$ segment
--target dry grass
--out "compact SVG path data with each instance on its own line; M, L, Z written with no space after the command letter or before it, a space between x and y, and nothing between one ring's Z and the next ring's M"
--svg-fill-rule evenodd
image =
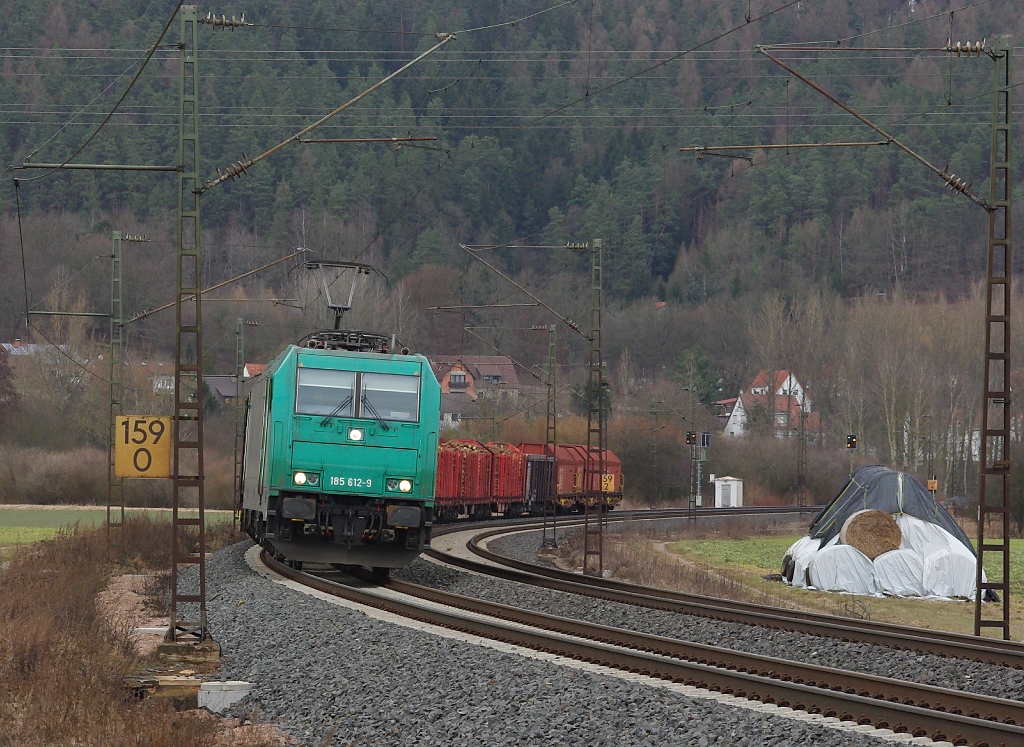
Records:
M0 446L0 504L65 505L106 505L108 470L106 449L87 447L66 451L51 451L43 449ZM207 448L205 470L206 477L205 496L207 509L229 509L234 507L234 451L223 453ZM166 507L171 505L171 481L138 479L125 481L125 499L127 505L142 507Z
M0 452L0 503L27 503L45 505L68 503L91 505L106 501L107 467L106 453L96 448L82 448L65 452L57 452L33 448L4 447Z
M605 571L616 578L643 585L681 591L697 595L787 607L793 605L769 590L746 582L707 563L686 561L665 551L662 547L666 542L688 536L705 536L710 529L706 526L699 529L687 527L668 530L655 524L604 533L603 559ZM582 567L583 545L583 532L573 532L561 545L562 560L575 567ZM748 522L730 520L720 522L712 531L728 537L746 536L755 531ZM763 533L784 530L780 522L767 522L758 529Z
M155 700L135 701L121 685L121 678L138 666L126 630L112 628L97 612L96 597L116 572L148 572L166 565L168 554L167 525L134 518L126 528L125 564L108 562L104 530L65 529L54 539L18 549L0 572L0 617L6 624L0 645L0 746L40 747L58 744L161 747L268 746L274 743L242 732L236 738L218 721L175 711L169 704Z
M77 505L105 505L107 500L107 454L105 449L87 447L66 451L51 451L43 449L2 446L0 450L0 504L23 504L46 505L70 504ZM126 482L125 497L130 506L170 506L170 482L165 480L131 480Z

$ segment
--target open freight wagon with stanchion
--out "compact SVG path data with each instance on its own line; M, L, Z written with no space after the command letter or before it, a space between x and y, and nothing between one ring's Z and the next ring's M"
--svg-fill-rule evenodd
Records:
M546 444L525 442L517 445L500 442L481 443L470 440L450 440L440 442L438 453L438 469L435 493L435 514L437 522L453 521L461 517L485 519L497 514L510 518L526 515L543 515L545 503L554 504L560 514L583 511L585 495L586 446L570 444L557 445L554 456ZM621 461L612 451L604 450L605 473L599 478L594 474L592 490L603 489L608 509L620 504L622 496L622 478Z
M449 440L440 442L438 450L438 472L435 493L437 520L452 521L462 516L484 520L497 513L510 517L522 515L525 501L525 456L512 444L491 442L485 445L473 440Z

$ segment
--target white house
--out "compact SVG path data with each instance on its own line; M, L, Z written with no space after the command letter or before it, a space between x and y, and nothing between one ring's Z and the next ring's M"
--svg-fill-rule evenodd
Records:
M746 433L752 409L767 409L771 400L775 435L780 436L794 435L799 432L801 411L803 415L805 432L817 432L821 430L820 416L812 410L812 404L803 386L792 373L786 370L775 372L773 383L769 383L769 374L761 370L746 390L741 390L736 398L724 399L714 403L721 408L720 418L726 420L723 430L726 435L738 436Z

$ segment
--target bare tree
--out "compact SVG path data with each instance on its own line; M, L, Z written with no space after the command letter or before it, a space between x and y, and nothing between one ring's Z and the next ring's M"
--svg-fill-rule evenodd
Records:
M898 291L903 285L909 266L909 251L911 223L910 218L910 209L907 202L901 201L887 214L887 227L891 258L891 263L894 287Z

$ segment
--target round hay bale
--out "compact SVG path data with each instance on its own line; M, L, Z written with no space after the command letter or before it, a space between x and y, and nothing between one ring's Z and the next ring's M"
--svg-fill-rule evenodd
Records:
M844 544L852 546L859 550L871 560L884 553L899 549L901 545L902 534L898 524L888 513L878 510L861 510L851 515L844 523L840 532L840 541Z

